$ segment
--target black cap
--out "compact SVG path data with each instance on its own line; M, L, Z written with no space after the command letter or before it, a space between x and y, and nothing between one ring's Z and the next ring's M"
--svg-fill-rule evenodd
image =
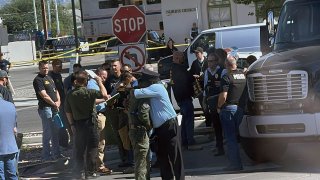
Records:
M140 80L147 80L159 78L160 74L159 74L156 72L150 70L146 68L142 68L141 72L140 70L141 75L139 79Z

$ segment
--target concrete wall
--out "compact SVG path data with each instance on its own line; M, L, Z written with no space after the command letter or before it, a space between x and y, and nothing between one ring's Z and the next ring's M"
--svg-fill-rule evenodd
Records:
M1 49L3 53L4 51L5 57L3 58L7 59L14 64L17 64L29 62L32 63L31 61L36 59L36 53L35 42L33 41L17 41L15 42L9 42L8 46L2 46Z

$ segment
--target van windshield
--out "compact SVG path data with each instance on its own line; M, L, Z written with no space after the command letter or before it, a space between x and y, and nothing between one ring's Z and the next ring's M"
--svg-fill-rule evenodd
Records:
M278 50L292 48L296 48L316 44L320 44L320 1L297 1L289 2L283 7L279 21L278 26L278 30L277 35L275 41L275 47L274 45L275 50Z
M215 47L215 33L213 32L211 33L201 34L200 33L199 38L196 39L194 43L192 43L191 52L195 52L193 51L198 47L202 47L204 51L208 51L206 50L211 47Z

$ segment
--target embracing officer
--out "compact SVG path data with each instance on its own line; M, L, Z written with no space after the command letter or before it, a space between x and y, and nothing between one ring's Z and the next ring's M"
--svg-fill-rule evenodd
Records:
M133 88L130 91L128 107L129 127L129 135L132 145L134 153L135 165L135 170L134 168L135 176L135 180L150 180L150 165L149 152L150 154L149 145L149 133L152 127L150 117L150 108L149 99L143 98L139 99L135 98ZM149 81L143 75L138 81L139 87L146 87L146 81ZM136 83L131 80L130 85L125 84L125 86L132 88ZM130 73L128 72L123 74L124 75L128 74L128 77L125 79L130 79Z

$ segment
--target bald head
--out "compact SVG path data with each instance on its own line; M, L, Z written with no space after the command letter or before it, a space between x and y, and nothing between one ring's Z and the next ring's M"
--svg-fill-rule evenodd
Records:
M237 61L235 57L231 55L228 55L226 61L225 62L225 66L228 70L229 69L233 70L237 68Z

